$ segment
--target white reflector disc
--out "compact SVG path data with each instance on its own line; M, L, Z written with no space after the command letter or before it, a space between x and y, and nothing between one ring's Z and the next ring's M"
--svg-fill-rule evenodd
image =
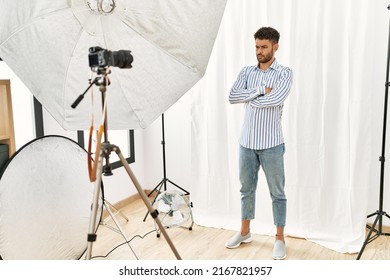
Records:
M56 259L79 259L86 250L94 188L94 184L89 181L87 165L87 152L72 140L61 136L48 136L34 140L23 147L10 159L0 178L0 256L4 259L41 259L45 260ZM101 219L101 205L96 219Z

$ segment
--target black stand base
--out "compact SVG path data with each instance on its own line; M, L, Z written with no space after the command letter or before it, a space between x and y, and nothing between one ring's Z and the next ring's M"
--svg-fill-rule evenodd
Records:
M184 192L185 195L189 195L190 193L186 190L182 188L173 182L166 178L163 178L160 182L147 196L150 197L155 191L156 193L156 194L151 204L153 206L158 196L161 192L161 190L164 186L164 191L168 190L167 189L167 182L171 183L173 185ZM149 211L148 211L145 216L143 220L145 222L147 217L149 213Z
M386 217L390 219L390 217L386 212L382 211L375 211L377 212L371 214L366 217L368 218L372 217L376 215L377 215L371 227L367 225L368 230L369 228L370 230L362 247L357 258L358 261L361 257L366 245L373 241L377 238L383 235L384 236L390 236L390 233L384 233L382 230L382 217ZM375 228L378 223L378 229L375 229ZM373 235L371 234L376 233Z

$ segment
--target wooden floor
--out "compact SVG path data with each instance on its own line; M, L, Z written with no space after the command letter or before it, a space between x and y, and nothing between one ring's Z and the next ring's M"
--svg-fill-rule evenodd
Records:
M127 222L119 213L115 216L131 245L118 246L125 242L125 238L119 233L108 227L111 225L115 226L111 219L102 219L103 224L99 225L97 233L97 241L93 243L92 258L104 260L175 260L176 258L172 250L163 236L157 238L155 223L149 215L143 222L147 210L145 205L141 199L137 199L124 207L120 208L120 212L128 218ZM207 228L194 224L192 230L185 228L171 228L165 229L171 241L183 260L271 260L273 245L273 237L253 234L253 242L241 245L239 249L226 249L224 244L235 232L223 229ZM286 237L287 251L287 260L353 260L357 259L357 254L347 254L339 253L303 239ZM390 260L390 236L381 236L366 246L361 259L364 260Z

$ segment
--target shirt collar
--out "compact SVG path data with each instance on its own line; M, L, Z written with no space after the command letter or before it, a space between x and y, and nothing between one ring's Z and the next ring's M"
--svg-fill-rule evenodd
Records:
M262 70L264 71L268 71L270 69L276 70L278 66L278 63L276 57L273 62L267 70ZM261 70L259 66L259 63L257 66L257 69Z

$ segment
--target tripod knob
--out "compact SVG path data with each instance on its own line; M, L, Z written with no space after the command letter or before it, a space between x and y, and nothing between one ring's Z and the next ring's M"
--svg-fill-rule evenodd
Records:
M109 176L113 175L113 174L112 170L111 165L104 165L103 171L103 175L105 176Z

